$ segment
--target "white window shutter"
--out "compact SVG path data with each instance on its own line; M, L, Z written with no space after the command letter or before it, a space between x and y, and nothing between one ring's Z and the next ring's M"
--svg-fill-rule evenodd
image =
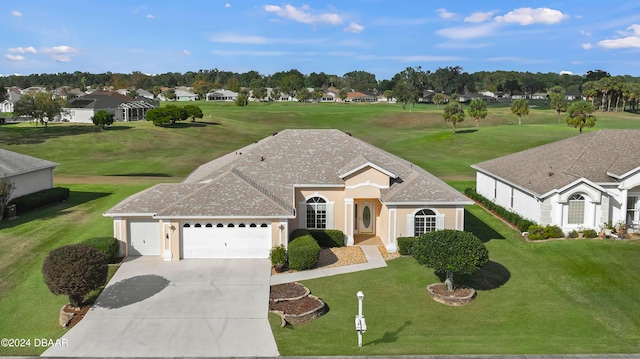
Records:
M444 214L440 214L436 215L436 230L441 230L445 228Z
M326 203L326 229L334 229L334 204L333 202L330 202Z
M307 206L306 202L299 202L298 210L299 228L306 228L307 224L307 217L306 219L307 213Z
M414 236L415 233L414 228L414 216L412 215L407 215L407 231L405 236L409 237Z

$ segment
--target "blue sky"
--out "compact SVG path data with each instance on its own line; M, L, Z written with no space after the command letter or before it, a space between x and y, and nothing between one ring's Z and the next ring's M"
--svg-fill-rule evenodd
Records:
M150 74L214 69L239 72L254 70L266 75L294 68L305 74L319 72L340 75L357 69L374 73L378 80L387 79L406 68L417 66L433 71L440 67L460 66L467 72L505 70L583 74L590 70L603 70L615 75L640 76L640 2L636 0L620 1L454 1L403 1L361 0L288 2L260 1L131 1L24 0L3 2L0 26L1 75L85 71L94 73L139 71Z

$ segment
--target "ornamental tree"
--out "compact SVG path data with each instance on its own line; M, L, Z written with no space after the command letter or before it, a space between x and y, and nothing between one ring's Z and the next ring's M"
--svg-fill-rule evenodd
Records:
M579 100L572 103L567 110L568 114L566 121L568 126L575 128L579 128L581 134L584 127L590 128L595 126L596 120L596 116L593 115L595 109L591 103L586 101Z
M200 107L196 105L185 105L184 108L187 112L188 116L191 118L191 122L195 122L196 117L197 118L202 119L203 117L203 113Z
M512 113L518 116L518 121L520 126L522 122L522 116L524 115L528 115L529 113L529 107L528 100L524 99L517 99L512 101L511 110Z
M43 263L42 272L46 285L52 293L57 295L61 294L68 295L71 306L81 306L86 295L93 290L98 288L105 284L107 277L108 268L106 263L106 259L103 253L96 249L83 244L71 244L53 250L48 254Z
M454 274L472 274L479 268L488 263L488 251L480 239L471 233L462 231L446 229L424 233L414 242L411 252L413 257L421 264L434 269L438 273L446 273L446 279L445 283L448 291L452 291L454 287Z
M469 115L473 117L476 123L476 127L479 127L479 123L480 119L484 119L487 116L488 112L486 104L483 99L475 99L470 102L468 111Z
M461 104L458 100L453 99L445 106L444 110L443 115L445 122L451 122L453 126L453 133L456 134L456 128L458 123L464 121L465 113L463 108Z

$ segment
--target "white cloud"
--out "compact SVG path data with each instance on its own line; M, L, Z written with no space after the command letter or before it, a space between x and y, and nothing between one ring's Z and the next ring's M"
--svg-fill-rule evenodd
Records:
M478 38L494 34L498 27L498 24L494 23L487 23L482 25L472 26L465 26L451 27L438 30L436 34L449 39L458 40L464 40Z
M225 6L225 8L230 8L231 6L231 4L230 3L226 3Z
M192 53L188 50L182 50L181 53L181 55L186 56L191 56Z
M580 30L580 34L584 36L590 37L592 35L591 32L590 32L586 30Z
M633 24L624 31L620 32L623 37L619 38L603 40L598 42L598 46L610 49L631 48L640 48L640 24Z
M11 15L15 17L21 17L23 16L21 12L16 10L12 10L14 11L11 11Z
M354 22L351 22L347 28L345 28L345 31L349 32L358 33L362 32L364 30L364 26L361 25Z
M337 14L333 13L323 13L315 15L311 13L309 6L305 5L298 8L289 4L282 7L277 5L265 5L264 10L275 14L283 18L288 19L307 24L327 23L333 25L338 25L343 22L342 18Z
M146 17L148 19L155 19L155 16L152 14L147 14Z
M72 47L64 45L60 45L62 46L57 46L48 48L44 48L40 50L46 54L60 55L67 54L75 54L79 52L78 50Z
M590 43L584 43L581 45L583 49L587 50L591 49L593 45Z
M62 62L64 63L71 62L71 57L66 55L55 55L51 58L56 62Z
M8 54L4 56L5 58L6 59L10 61L24 61L25 59L25 57L20 55L14 55Z
M535 9L528 7L526 8L520 8L509 12L503 16L496 16L495 21L499 22L518 23L521 25L529 25L538 23L549 24L554 24L562 21L568 18L568 15L564 14L558 10L547 8L537 8Z
M560 71L559 74L562 75L573 75L573 72L568 70L562 70L564 71Z
M484 22L489 20L493 17L494 13L495 12L489 11L491 12L477 12L472 14L464 19L464 22L468 22L475 23Z
M14 53L37 53L37 51L34 47L30 46L25 48L21 47L13 48L9 48L8 51Z
M454 19L457 17L455 13L447 11L446 9L442 8L438 9L435 11L439 14L440 18L450 20L450 19Z

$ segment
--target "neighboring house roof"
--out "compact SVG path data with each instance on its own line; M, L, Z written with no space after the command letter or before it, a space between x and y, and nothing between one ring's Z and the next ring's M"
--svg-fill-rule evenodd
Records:
M96 91L89 94L69 100L69 108L92 108L96 109L109 108L116 108L123 103L136 101L134 98L120 94L116 92L104 91Z
M58 164L53 162L22 154L7 150L0 149L0 178L10 177L19 175L48 168L54 168L58 166Z
M196 169L180 184L155 186L124 201L108 211L106 215L116 215L154 212L159 217L276 217L294 217L295 187L317 186L322 187L345 187L344 178L366 167L371 167L389 176L389 188L381 188L381 201L388 204L425 205L471 204L470 200L420 167L338 130L286 130L206 163Z
M599 130L512 154L476 164L471 166L476 170L490 174L519 187L540 196L567 186L581 179L585 179L594 183L615 183L620 178L640 169L640 130Z

